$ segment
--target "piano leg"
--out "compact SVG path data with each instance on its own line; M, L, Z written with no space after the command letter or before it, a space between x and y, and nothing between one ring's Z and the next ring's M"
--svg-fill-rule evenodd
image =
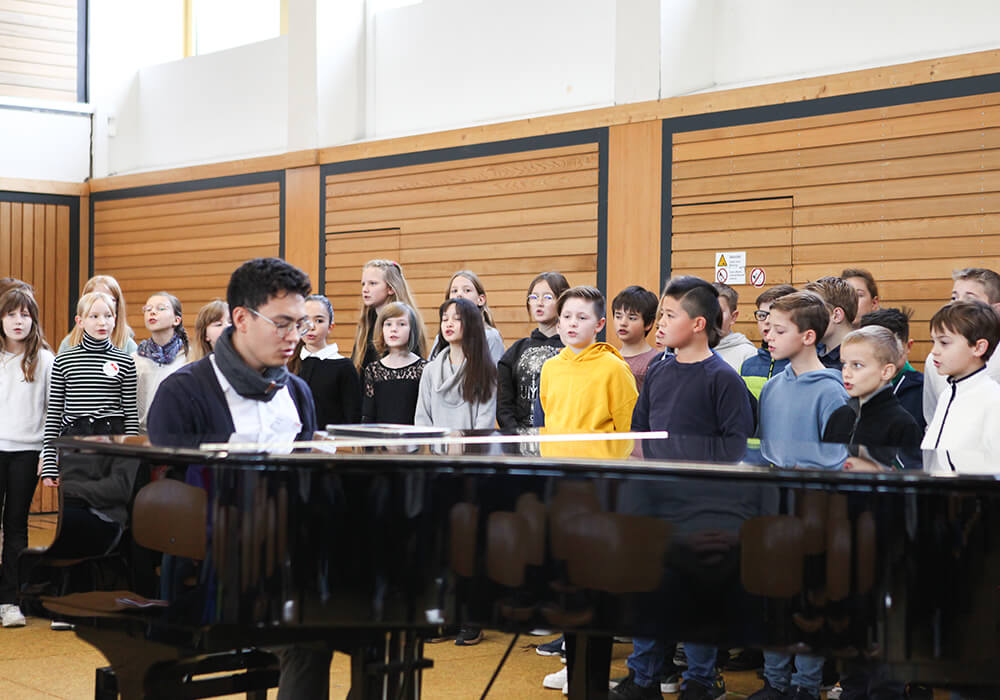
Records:
M381 700L385 697L407 700L419 700L422 687L422 669L433 667L433 661L423 658L423 638L412 630L397 630L388 634L376 633L369 636L351 650L351 687L346 700Z
M607 700L613 638L608 636L594 636L577 633L565 635L569 684L568 696L570 700Z

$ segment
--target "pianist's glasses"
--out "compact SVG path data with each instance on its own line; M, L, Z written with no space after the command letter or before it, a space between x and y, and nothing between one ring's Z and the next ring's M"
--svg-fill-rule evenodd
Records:
M294 328L299 336L304 336L306 333L314 328L314 324L309 318L303 318L296 321L277 322L261 314L256 310L247 308L249 311L256 316L266 321L272 325L279 336L283 337L287 336L290 330Z

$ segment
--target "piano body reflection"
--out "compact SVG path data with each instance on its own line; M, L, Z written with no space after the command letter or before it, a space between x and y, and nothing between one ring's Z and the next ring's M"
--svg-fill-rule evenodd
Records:
M61 451L96 460L134 460L139 464L132 518L134 540L162 540L158 588L139 592L163 605L139 609L121 593L101 599L28 595L55 613L72 616L78 633L110 658L124 697L155 696L157 680L172 663L223 650L325 641L352 654L352 698L419 697L423 639L442 626L470 623L508 631L545 627L567 631L571 698L606 698L612 634L819 653L877 664L893 679L966 688L967 697L998 697L1000 680L1000 482L989 476L934 477L922 472L844 472L685 462L663 456L684 454L680 437L644 441L644 458L630 457L632 443L556 436L505 436L469 433L447 437L339 438L298 445L205 443L196 448L154 447L135 439L60 439ZM149 567L150 557L133 557L135 565ZM149 481L167 466L167 480ZM149 581L149 569L131 578Z

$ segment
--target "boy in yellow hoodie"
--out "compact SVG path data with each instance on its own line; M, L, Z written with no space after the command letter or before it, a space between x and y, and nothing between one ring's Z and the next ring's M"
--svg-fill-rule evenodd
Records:
M541 372L538 399L542 410L535 414L547 433L626 432L630 430L632 414L638 395L635 380L629 367L617 350L608 343L594 341L605 325L605 299L597 288L579 285L563 292L557 301L558 331L565 346L559 354L545 362Z

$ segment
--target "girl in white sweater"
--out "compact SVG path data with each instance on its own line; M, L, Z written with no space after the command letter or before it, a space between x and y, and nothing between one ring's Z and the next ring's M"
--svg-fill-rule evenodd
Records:
M0 621L3 627L24 626L25 619L17 604L18 585L17 568L18 555L27 545L28 514L37 482L39 457L42 446L46 412L46 402L54 356L49 349L38 321L39 308L28 288L16 287L0 295L0 392L8 406L16 409L5 412L4 420L0 422L0 506L2 510L3 547L0 568Z
M137 378L137 401L140 429L145 429L146 415L160 383L170 374L186 364L189 351L189 340L182 322L182 305L176 297L166 292L159 292L149 297L142 310L146 327L152 336L139 344L134 356Z

